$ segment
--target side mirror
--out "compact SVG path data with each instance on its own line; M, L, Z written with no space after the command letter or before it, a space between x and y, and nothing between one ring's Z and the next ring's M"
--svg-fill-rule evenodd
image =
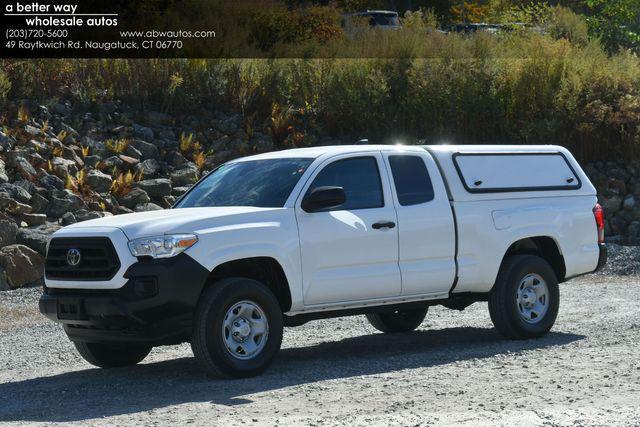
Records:
M340 206L346 202L346 195L342 187L326 186L321 187L317 187L309 193L303 198L301 206L303 210L309 213L317 212L323 210Z

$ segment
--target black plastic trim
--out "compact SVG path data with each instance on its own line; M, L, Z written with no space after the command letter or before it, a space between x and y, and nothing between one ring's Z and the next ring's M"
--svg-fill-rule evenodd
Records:
M599 256L597 266L594 272L596 272L602 269L606 264L608 256L608 251L606 245L607 244L601 243L599 245Z
M475 152L469 153L457 152L452 155L454 166L463 185L466 191L470 193L493 193L516 192L543 191L566 190L576 190L582 188L582 183L577 173L568 160L564 153L559 152ZM562 157L578 182L574 185L556 186L520 187L476 188L470 188L467 184L463 174L457 161L457 157L494 156L540 156L543 155L558 155Z
M153 343L182 342L189 339L191 331L191 321L200 295L210 273L207 269L185 253L170 258L139 261L128 268L124 275L128 280L123 288L112 290L91 290L46 288L39 302L40 312L52 320L64 324L70 339L75 341L100 342L123 341ZM72 313L60 316L59 307L61 303L75 305Z

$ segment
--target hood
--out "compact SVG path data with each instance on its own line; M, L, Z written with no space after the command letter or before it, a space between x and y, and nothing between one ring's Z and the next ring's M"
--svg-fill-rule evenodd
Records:
M227 207L203 207L199 208L186 208L172 209L126 214L86 221L65 227L65 229L74 229L103 227L118 228L123 231L129 239L167 234L186 233L197 233L201 230L230 225L238 225L244 223L254 223L264 221L278 221L287 208L228 207Z

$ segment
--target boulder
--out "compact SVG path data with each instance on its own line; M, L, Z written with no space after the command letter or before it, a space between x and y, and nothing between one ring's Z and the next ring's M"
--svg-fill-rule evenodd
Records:
M0 220L0 248L6 246L16 243L16 237L18 230L18 226L12 221L4 220Z
M68 160L72 160L79 169L83 168L84 166L84 162L72 147L64 147L63 150L63 157ZM80 151L80 147L72 146L74 147L79 151Z
M24 126L24 128L25 132L33 136L42 136L43 134L42 130L31 125L28 124Z
M145 177L153 177L160 172L161 167L159 162L154 159L148 159L143 161L136 165L135 170L140 173Z
M132 209L126 208L128 207L118 205L118 206L115 207L114 212L116 215L133 213L134 212Z
M175 202L176 200L177 199L173 196L169 195L170 196L164 196L162 199L162 206L167 209L171 208Z
M622 197L615 195L613 197L607 198L603 200L602 205L604 209L606 214L610 215L617 212L621 209L622 201Z
M150 202L150 199L148 195L143 189L139 188L134 188L128 193L119 199L119 203L127 208L134 209L137 205Z
M222 117L218 122L216 127L218 131L224 134L230 135L236 133L240 127L242 122L242 118L239 114L227 117Z
M56 103L51 107L51 111L55 114L63 115L67 115L71 113L72 111L70 107L65 104L61 103Z
M633 195L628 195L623 199L622 204L623 209L628 211L633 210L633 209L636 204L636 203L635 199Z
M96 140L88 136L83 137L81 142L83 146L89 147L91 155L97 156L101 158L104 158L108 156L108 150L106 146L103 142Z
M9 183L5 183L0 185L0 192L8 193L11 197L19 202L27 204L31 201L32 197L30 193L26 189L21 186Z
M72 224L77 222L77 221L74 214L70 212L66 212L61 218L60 223L64 226Z
M49 239L49 234L35 229L23 228L19 229L16 237L16 243L26 246L42 255L46 255L46 246Z
M134 123L133 126L133 134L135 137L142 138L148 140L152 140L154 137L154 133L152 129L148 127L142 126Z
M125 151L125 154L131 157L139 160L142 156L142 153L132 145L129 145Z
M32 209L29 205L21 203L13 199L11 195L5 192L0 192L0 209L10 214L19 215L25 213L30 213Z
M117 157L121 160L122 164L121 164L124 169L130 169L134 167L139 163L139 159L135 158L121 154Z
M159 150L155 145L139 139L134 139L130 145L134 147L138 151L140 152L142 160L152 159L159 160L160 158Z
M44 142L33 139L26 143L27 147L31 148L40 154L42 154L48 156L51 152L51 148L46 144Z
M47 174L42 176L39 181L40 185L48 190L64 190L64 181L55 175L51 175Z
M16 157L14 163L14 167L21 176L26 179L34 179L37 175L35 168L30 164L26 158L22 157Z
M109 171L115 168L119 169L123 164L123 161L121 160L119 156L111 156L101 161L101 167Z
M90 188L99 193L104 193L108 192L111 187L113 180L111 176L101 172L97 170L91 170L85 177L85 181Z
M5 162L1 159L0 160L0 183L5 183L9 181L9 179L7 175L6 170Z
M102 158L101 156L97 155L89 155L84 158L85 165L89 167L93 167L95 168Z
M45 213L46 210L49 203L49 201L44 197L37 193L32 196L31 203L32 209L32 213Z
M16 238L17 243L24 245L34 250L44 256L46 253L46 246L52 233L61 227L54 225L45 225L35 228L23 228L18 231Z
M198 170L196 166L191 163L187 163L187 164L171 173L171 180L174 186L182 186L192 184L198 179Z
M135 184L135 186L142 189L147 193L149 197L158 198L170 195L172 189L170 180L165 178L160 178L158 179L149 179L140 181Z
M136 212L143 212L150 211L163 210L163 208L153 203L143 203L138 205L137 205L134 210Z
M78 173L78 169L75 161L67 159L60 157L55 157L51 160L51 164L54 172L59 178L65 180L69 174L74 176Z
M76 222L81 222L96 219L102 218L106 216L111 216L112 214L108 212L93 211L85 209L81 209L74 213Z
M609 223L611 231L611 234L616 235L624 235L627 227L627 223L626 222L621 216L617 215L609 219Z
M12 289L17 289L29 284L36 284L42 282L44 271L44 259L42 255L23 245L15 244L0 249L0 267L5 270L8 285Z
M13 147L15 142L12 137L7 136L4 132L0 131L0 152L9 152Z
M17 197L24 197L24 200L19 200L25 203L29 203L31 199L31 195L37 193L38 187L32 182L27 180L21 179L14 181L14 185L19 188L17 189L19 196Z
M44 214L34 213L31 213L27 214L23 214L21 217L22 221L23 221L29 226L37 226L42 225L46 223L46 215Z
M46 213L48 217L55 218L59 218L67 212L75 212L80 209L87 207L81 198L67 190L65 190L56 195L52 195Z
M165 157L165 161L170 165L174 167L178 167L182 166L188 162L188 161L183 155L176 151L168 153Z
M190 186L183 186L181 187L174 187L173 186L171 195L175 197L179 197L186 193L190 188Z

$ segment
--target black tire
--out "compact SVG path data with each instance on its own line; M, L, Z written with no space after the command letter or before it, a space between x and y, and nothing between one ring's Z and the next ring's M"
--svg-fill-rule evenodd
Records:
M428 311L428 307L409 310L398 310L390 312L372 313L366 315L367 319L373 327L382 332L388 333L407 332L415 330L423 321Z
M551 266L542 258L532 255L515 255L505 259L500 269L495 285L490 293L488 303L491 320L500 334L509 339L523 339L536 338L544 335L551 329L555 322L559 307L559 288L557 278ZM527 322L520 313L518 298L518 289L522 280L531 273L540 276L546 284L548 291L548 306L545 313L533 323Z
M283 326L283 318L280 306L276 298L268 288L259 282L245 278L227 278L213 284L202 293L195 314L193 334L191 344L194 355L200 364L208 373L218 377L239 378L255 376L262 372L268 367L279 350L282 342ZM256 305L263 311L268 323L268 332L266 336L266 342L260 352L251 358L242 360L231 354L225 343L226 336L222 330L227 312L232 309L234 305L243 301L248 301Z
M114 343L104 344L80 342L74 342L75 347L80 354L86 361L95 366L102 368L116 368L130 366L134 365L142 361L150 352L153 347L146 345L142 345L123 343Z

